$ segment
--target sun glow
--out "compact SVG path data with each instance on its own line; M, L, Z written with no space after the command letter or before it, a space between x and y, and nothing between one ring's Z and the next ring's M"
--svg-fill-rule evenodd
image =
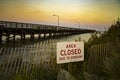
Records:
M101 27L99 26L111 24L111 22L115 19L120 16L120 12L119 8L120 6L118 0L103 0L99 1L93 0L57 0L19 0L21 1L15 0L6 0L4 1L0 1L0 11L1 9L0 16L0 20L6 20L17 21L34 22L48 24L56 25L56 17L53 17L53 14L55 14L59 15L60 19L60 25L65 26L71 26L75 27L76 25L76 21L81 23L81 25L95 25L96 28Z

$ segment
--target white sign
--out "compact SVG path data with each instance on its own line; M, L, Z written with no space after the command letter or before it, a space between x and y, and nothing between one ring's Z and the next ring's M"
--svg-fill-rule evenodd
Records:
M79 61L83 61L84 59L84 42L58 42L57 45L57 64L63 63L74 62Z

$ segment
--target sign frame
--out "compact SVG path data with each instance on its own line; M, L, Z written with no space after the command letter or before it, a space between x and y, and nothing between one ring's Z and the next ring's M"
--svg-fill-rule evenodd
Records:
M58 42L57 45L57 58L56 58L57 60L57 64L67 63L72 62L84 61L84 42Z

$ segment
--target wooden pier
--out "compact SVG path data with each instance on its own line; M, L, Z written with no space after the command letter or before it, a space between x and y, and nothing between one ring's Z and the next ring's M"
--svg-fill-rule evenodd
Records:
M26 39L26 35L30 35L32 40L34 39L34 35L36 34L39 35L38 38L39 39L41 38L41 34L45 35L44 36L44 38L48 37L50 38L54 36L58 36L58 37L62 35L63 36L71 35L76 34L88 33L95 32L95 30L86 29L74 28L60 26L48 25L39 24L27 23L18 22L4 21L0 21L0 44L2 41L2 36L6 36L6 38L7 36L6 41L9 41L10 39L10 35L14 35L12 37L14 42L15 40L15 36L19 35L20 37L21 35L21 40L25 40ZM47 35L49 36L46 36Z

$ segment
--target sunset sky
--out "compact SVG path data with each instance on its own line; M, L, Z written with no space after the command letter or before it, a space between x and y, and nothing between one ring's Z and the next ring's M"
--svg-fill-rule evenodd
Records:
M57 17L52 15L54 14L59 15L60 21L60 25L62 26L73 27L77 27L79 26L78 22L80 23L80 27L83 28L92 28L102 30L105 28L103 27L107 28L111 25L113 20L116 20L119 16L120 18L120 0L0 0L0 20L15 21L25 22L29 22L43 24L57 25Z

